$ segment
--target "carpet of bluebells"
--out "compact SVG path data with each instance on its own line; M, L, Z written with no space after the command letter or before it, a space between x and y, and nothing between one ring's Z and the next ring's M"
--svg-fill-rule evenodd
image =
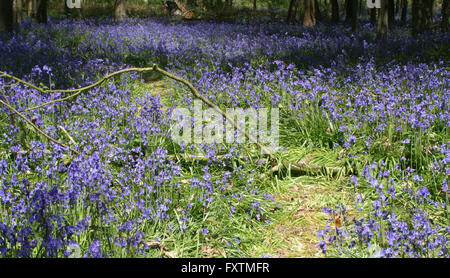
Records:
M405 27L392 28L388 41L377 40L374 26L366 23L355 37L345 25L321 26L310 29L277 23L170 22L152 19L129 19L120 23L107 19L73 21L52 19L48 25L27 22L12 34L0 33L0 69L44 88L76 88L93 83L106 74L123 68L151 66L154 62L166 70L191 81L202 94L222 107L275 107L280 109L280 143L286 151L295 146L306 146L339 152L339 160L348 174L342 176L354 196L354 202L323 208L330 218L326 227L318 231L319 247L326 256L375 257L449 257L449 234L448 179L450 172L449 56L450 34L433 33L413 39ZM0 107L0 253L2 257L72 257L76 248L82 257L151 257L164 256L199 256L198 243L223 247L228 256L247 256L240 233L241 226L267 225L278 206L261 175L268 167L263 161L239 161L238 157L252 149L246 144L226 144L176 145L170 138L171 111L176 107L193 107L193 96L182 84L171 83L171 89L165 97L146 89L136 94L136 84L142 84L143 75L132 73L115 78L70 100L24 112L28 108L62 97L62 93L43 94L34 89L4 77L0 77L0 87L12 105L47 133L82 153L79 157L40 136L5 107ZM178 158L177 154L203 154L206 160L192 162ZM174 251L171 247L182 241L191 242ZM73 137L75 144L57 127L62 126Z

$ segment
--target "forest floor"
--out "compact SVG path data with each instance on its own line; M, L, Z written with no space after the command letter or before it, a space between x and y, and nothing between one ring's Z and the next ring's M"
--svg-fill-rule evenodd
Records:
M318 229L323 229L327 225L329 216L323 211L324 207L343 202L348 203L348 200L353 200L354 193L349 187L345 185L343 177L311 176L306 175L294 176L289 173L281 176L276 175L269 177L265 185L270 184L268 191L274 198L275 202L279 204L279 208L272 211L271 223L262 225L256 229L247 229L241 233L250 239L254 246L247 248L248 252L244 252L246 257L278 257L287 258L310 257L323 257L322 251L318 247L319 239L317 233ZM174 88L167 80L150 77L145 81L144 86L152 95L160 95L164 110L171 103L170 93ZM284 153L291 156L296 153L308 154L301 159L311 161L316 157L329 159L326 164L335 165L340 161L330 161L337 157L332 153L327 153L322 150L299 148L291 149L287 148ZM202 246L199 251L201 255L207 257L226 256L225 251L214 246ZM141 95L142 84L136 85L137 95ZM339 225L339 220L333 220L333 225Z

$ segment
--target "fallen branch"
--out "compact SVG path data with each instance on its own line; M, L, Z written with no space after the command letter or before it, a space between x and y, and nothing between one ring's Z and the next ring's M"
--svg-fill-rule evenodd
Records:
M330 173L331 175L336 176L343 171L344 171L344 168L338 167L330 167L315 165L309 165L305 163L297 162L297 163L284 160L284 162L288 162L290 164L280 164L275 166L270 169L265 173L260 176L260 179L264 179L265 177L283 169L290 169L292 171L300 173L317 174L317 175L322 174Z
M29 120L28 118L8 104L0 100L0 103L4 105L5 106L24 120L34 128L38 133L42 135L49 140L54 143L57 144L66 149L68 149L79 155L80 155L80 152L60 142L53 138L43 131Z
M75 145L77 145L77 144L74 140L64 128L65 127L59 126L58 126L67 138Z
M139 72L156 71L176 81L183 83L189 88L193 95L207 105L215 110L223 116L226 120L230 122L237 131L242 132L248 140L255 144L261 149L263 153L267 154L272 162L280 161L271 152L268 148L263 145L255 138L245 131L245 129L241 129L237 123L232 119L228 118L227 114L213 102L201 95L190 82L184 79L166 71L154 64L152 67L138 68L131 68L123 69L107 75L91 85L76 89L62 89L45 90L23 80L8 74L1 72L0 77L7 77L29 86L37 90L42 93L74 93L68 96L50 101L34 107L28 108L24 111L28 111L44 107L51 104L68 100L77 96L85 91L100 85L107 80L117 75L128 72ZM335 174L341 172L342 168L335 168L331 167L327 168L320 166L313 165L313 166L302 163L297 163L287 160L282 160L277 165L272 168L266 173L259 177L263 178L272 173L284 169L290 169L295 171L311 173L323 173L324 170ZM38 132L51 141L66 148L68 148L79 155L79 152L57 141L41 130L30 121L22 114L6 103L2 101L0 102L28 122ZM71 142L75 144L75 142L71 136L63 129L62 130Z

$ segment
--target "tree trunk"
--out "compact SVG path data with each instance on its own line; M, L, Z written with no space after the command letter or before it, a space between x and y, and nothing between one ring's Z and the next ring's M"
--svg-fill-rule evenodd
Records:
M423 21L422 16L423 18L423 14L422 0L412 0L412 32L413 36L414 36L422 32L423 30L422 26L420 26L421 22Z
M392 27L394 22L395 14L395 5L394 0L388 0L388 19L390 27Z
M4 31L5 30L9 31L12 30L13 22L13 8L12 1L8 0L0 0L0 31Z
M352 0L346 0L345 3L345 9L346 13L345 20L347 22L351 21L352 9Z
M23 5L22 0L14 0L13 3L13 24L17 24L17 25L21 24L23 17L22 11Z
M441 9L442 16L441 25L441 31L444 33L449 31L449 25L448 23L450 11L450 5L449 0L443 0L442 6Z
M298 11L300 4L300 0L297 0L296 3L295 7L294 5L293 18L294 22L300 22L300 14L299 16Z
M33 16L36 21L40 23L47 23L48 18L47 9L47 0L35 0L33 4Z
M380 38L386 39L387 37L389 24L388 9L388 0L380 0L381 7L379 10L378 16L377 33L377 37Z
M290 0L290 2L287 17L287 23L293 22L292 21L295 17L294 9L298 4L298 0Z
M317 0L314 0L315 12L315 17L317 21L321 21L322 20L322 16L319 5Z
M314 0L303 0L303 10L304 14L303 21L303 26L307 27L311 27L315 25L316 24L316 20L315 15L316 17L316 13L315 9L316 9Z
M332 21L335 22L339 22L339 8L338 1L336 0L331 0L332 12Z
M408 4L408 0L402 0L402 4L401 21L402 25L405 25L406 23L407 12Z
M121 20L125 19L126 15L125 0L116 0L115 9L115 17L116 19L121 21Z
M433 15L433 10L434 0L412 0L412 35L415 36L426 31L432 31Z
M373 24L375 24L377 20L376 16L377 10L376 8L369 9L370 11L370 22Z
M360 1L356 0L351 0L352 6L352 13L351 17L352 27L352 32L354 33L358 33L358 2Z
M31 0L26 0L27 2L26 7L27 5L27 14L30 18L32 16L33 4L32 5L33 1Z
M253 10L256 11L257 7L257 1L255 0L253 0Z

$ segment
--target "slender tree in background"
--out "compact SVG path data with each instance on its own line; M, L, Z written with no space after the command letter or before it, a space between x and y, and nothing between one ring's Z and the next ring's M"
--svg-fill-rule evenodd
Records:
M23 4L22 0L14 0L13 3L13 24L17 24L17 25L21 24L23 16L22 9L23 11Z
M352 0L345 0L345 21L348 22L351 20L352 12Z
M300 0L290 0L290 2L288 10L287 19L287 23L292 22L295 17L295 13L294 12L295 8L298 4L298 1Z
M321 21L322 19L322 15L321 13L319 4L317 0L314 0L315 11L315 15L316 21Z
M298 16L297 10L298 11L300 4L300 0L297 0L296 5L294 7L293 16L293 20L295 21L299 21L300 19L301 18L296 16Z
M388 20L390 24L389 28L390 27L394 26L393 25L394 20L395 16L395 4L394 0L388 0Z
M310 27L315 26L316 22L315 0L303 0L303 14L304 12L303 21L303 26Z
M380 0L381 8L377 10L379 10L378 16L377 31L377 37L380 38L386 39L387 37L389 24L388 9L388 0Z
M125 19L126 15L125 0L116 0L115 6L114 11L115 9L115 17L117 20L121 20Z
M412 35L415 36L426 31L431 31L433 23L433 12L434 0L412 0Z
M406 23L407 12L408 4L408 0L400 0L402 1L401 5L402 5L401 18L401 22L404 26Z
M0 31L9 30L11 30L13 25L13 8L12 1L10 0L0 0Z
M27 11L27 15L30 17L32 16L33 4L33 0L26 0Z
M358 2L360 1L356 0L351 0L352 8L351 22L352 28L352 32L354 33L358 33L359 28L358 25Z
M376 15L377 13L377 9L375 8L371 8L370 10L369 8L370 18L370 22L374 24L375 24L377 19Z
M256 12L257 6L257 1L255 0L253 0L253 10L255 10Z
M47 11L48 7L48 0L32 0L32 14L31 16L33 21L36 21L40 23L47 23L48 17Z
M441 31L444 32L448 32L449 30L449 25L448 23L450 11L450 5L449 0L443 0L442 6L441 9L442 18L441 21Z
M339 22L339 9L338 0L331 0L332 17L332 21L335 22Z
M28 0L30 1L28 7L29 5L29 10L28 12L30 17L32 21L36 21L37 17L37 7L38 3L36 2L39 0Z

